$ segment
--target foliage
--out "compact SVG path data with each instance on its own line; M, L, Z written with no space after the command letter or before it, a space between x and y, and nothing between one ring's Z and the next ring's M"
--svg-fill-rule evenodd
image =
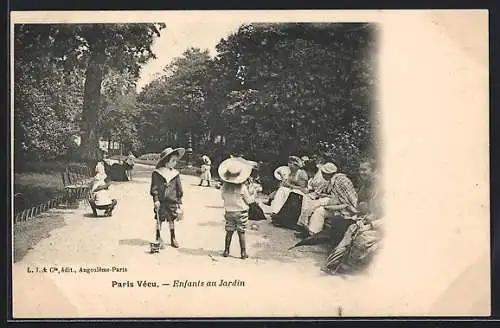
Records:
M369 24L322 24L289 23L285 24L246 24L217 44L215 57L211 58L207 50L191 48L170 63L158 77L136 94L135 85L142 64L154 56L151 50L152 42L164 25L151 24L23 25L16 28L16 84L15 88L16 128L16 149L26 153L57 157L70 150L72 145L66 145L67 136L76 131L82 133L85 158L94 158L94 140L99 136L120 140L139 153L159 153L167 145L187 147L187 135L192 134L195 158L204 152L211 157L215 167L230 154L241 154L248 158L264 162L261 175L270 176L275 167L284 163L288 155L320 155L334 161L343 171L353 174L362 158L375 154L374 132L377 128L371 116L375 99L375 48L374 27Z
M135 86L135 79L129 74L121 74L115 71L110 71L107 77L103 80L101 105L102 111L99 117L99 128L102 137L106 140L112 140L122 142L125 146L124 152L141 148L141 142L138 137L138 127L140 120L140 112L137 106Z
M209 91L208 85L210 81L210 58L208 52L195 48L190 48L185 51L182 56L174 59L172 63L164 68L164 75L158 78L144 88L138 98L141 103L142 110L143 126L140 133L141 138L148 147L147 149L160 151L168 144L185 145L187 141L186 137L188 133L192 133L195 141L203 141L210 137L210 127L208 123L211 110L208 103Z
M160 144L186 144L182 134L190 130L198 143L194 148L199 154L207 152L214 160L215 166L230 154L241 154L246 157L265 162L262 175L271 175L274 168L284 163L289 155L320 155L334 161L342 170L353 173L361 159L372 152L374 126L371 118L375 81L373 68L375 49L374 29L370 24L252 24L240 26L239 30L217 44L217 56L210 60L207 53L197 49L189 49L166 68L164 74L145 87L140 96L141 105L148 109L146 128L140 135L145 141L154 129L152 139L158 143L148 150L160 150ZM214 142L216 136L223 136L219 143ZM168 138L168 133L173 133L179 138Z
M34 78L28 83L28 87L52 74L45 69L51 65L59 69L63 69L67 76L75 71L82 71L84 84L80 90L83 95L83 102L80 120L80 131L82 135L81 156L87 160L94 160L97 156L97 142L99 135L98 120L100 116L101 94L101 85L104 77L110 71L114 70L121 74L128 74L134 79L138 78L141 66L154 56L151 47L154 40L165 26L164 24L29 24L15 25L15 43L16 81L23 74L27 73ZM21 151L22 140L16 148ZM20 89L29 89L24 84ZM17 131L22 132L26 130L21 128ZM23 115L30 117L30 112ZM29 68L23 71L22 66ZM60 93L66 91L59 88Z
M137 118L135 114L135 95L130 90L135 89L135 82L139 75L141 65L155 57L150 47L165 24L22 24L15 26L15 147L17 159L33 158L46 159L59 158L64 155L75 155L77 149L71 138L73 134L82 134L82 146L79 151L85 160L95 158L97 153L97 139L102 136L122 139L132 147L139 147L140 142L137 137ZM99 130L98 122L104 127L103 131ZM101 93L105 96L101 100Z
M76 70L71 74L64 74L63 70L48 64L44 66L41 64L37 66L18 61L15 66L16 79L14 86L14 147L17 162L26 160L43 159L49 160L62 157L72 150L75 146L70 137L78 131L78 118L81 112L82 104L82 88L83 84L81 72ZM42 67L46 71L41 71Z
M218 44L219 60L229 72L224 75L232 77L233 87L239 82L238 88L230 91L224 116L228 141L237 148L244 146L237 143L244 138L247 152L260 158L265 152L282 159L291 154L313 153L321 151L320 141L334 142L336 149L333 155L338 156L350 151L359 152L355 156L367 151L371 140L370 111L374 96L373 57L373 31L364 25L354 24L253 24L242 26L235 34ZM237 123L240 118L245 130Z

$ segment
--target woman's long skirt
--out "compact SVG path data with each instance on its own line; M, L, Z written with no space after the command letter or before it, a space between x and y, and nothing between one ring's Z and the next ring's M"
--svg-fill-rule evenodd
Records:
M302 205L303 195L294 192L290 192L288 197L283 205L277 214L273 218L273 222L278 225L286 228L293 229L297 228L297 222L301 213L302 209Z
M287 187L280 187L275 193L274 197L271 203L271 212L275 214L279 212L284 205L291 191L291 189Z

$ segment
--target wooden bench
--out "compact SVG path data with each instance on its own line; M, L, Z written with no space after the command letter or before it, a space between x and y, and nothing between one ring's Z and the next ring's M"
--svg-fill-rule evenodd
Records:
M61 173L61 176L65 194L64 195L66 202L74 205L79 200L87 197L90 186L92 179L84 174L83 171L74 171L67 169Z

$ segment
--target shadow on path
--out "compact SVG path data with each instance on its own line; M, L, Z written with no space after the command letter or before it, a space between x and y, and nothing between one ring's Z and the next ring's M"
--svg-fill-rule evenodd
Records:
M119 245L140 246L150 246L150 241L145 240L137 238L132 238L130 239L123 239L119 240Z
M111 217L105 216L102 214L98 214L98 216L94 216L93 213L86 213L82 215L84 216L83 217L92 219L99 220L111 219ZM99 210L102 211L104 210Z
M207 256L215 258L220 257L222 257L222 251L220 250L212 250L200 248L196 249L182 248L182 247L178 249L178 252L184 254L200 256Z
M225 222L221 220L222 221L212 221L202 222L198 223L199 226L203 226L208 227L206 226L218 227L225 226Z
M253 258L257 258L263 260L272 260L284 263L301 262L313 262L316 266L321 267L324 263L328 254L329 246L327 245L301 246L290 250L287 250L301 240L295 236L295 231L273 226L269 221L253 221L257 226L257 230L253 231L249 229L249 237L248 239L251 244L249 250L253 254ZM252 243L252 236L260 236L263 240Z

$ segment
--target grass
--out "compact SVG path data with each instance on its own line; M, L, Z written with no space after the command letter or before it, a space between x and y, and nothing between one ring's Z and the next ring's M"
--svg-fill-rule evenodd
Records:
M63 192L63 186L60 173L39 173L27 172L23 173L14 173L14 194L21 194L15 198L14 208L16 211L29 208L49 200L59 195Z
M85 166L84 164L59 161L45 161L43 162L26 162L22 163L22 167L16 167L14 174L14 195L19 194L14 200L14 210L16 211L32 207L47 201L62 194L64 189L62 181L61 172L63 172L68 168L76 170Z

